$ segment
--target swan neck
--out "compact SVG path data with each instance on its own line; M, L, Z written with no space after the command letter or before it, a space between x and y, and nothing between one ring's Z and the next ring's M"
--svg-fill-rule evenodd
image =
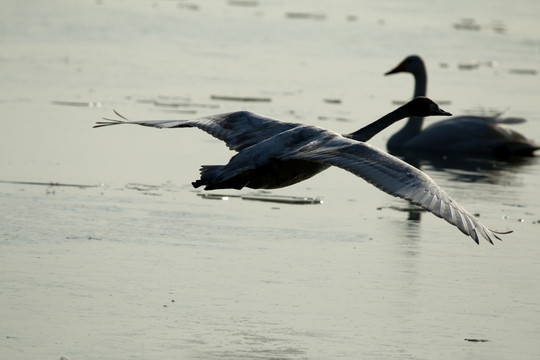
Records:
M389 138L387 145L389 147L398 147L403 145L409 140L420 133L422 129L424 118L422 117L411 117L403 127L403 128ZM420 96L426 96L427 92L427 73L423 62L421 62L416 70L412 73L415 81L413 98Z
M374 136L389 126L396 122L409 116L410 114L408 107L405 105L397 109L384 116L372 123L350 134L345 136L358 141L365 142L369 140Z
M419 96L426 96L427 92L427 73L425 67L423 63L421 63L419 67L413 73L413 74L415 81L414 92L413 97L415 98Z

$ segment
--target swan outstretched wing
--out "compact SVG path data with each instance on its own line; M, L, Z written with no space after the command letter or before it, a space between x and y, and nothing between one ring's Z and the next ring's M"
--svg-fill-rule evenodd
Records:
M208 116L192 120L150 120L130 121L115 111L115 113L122 119L110 119L104 118L103 121L97 122L94 127L101 127L122 124L132 124L160 128L173 128L196 127L206 132L216 138L225 142L229 149L238 151L263 141L289 129L299 126L300 124L284 122L246 111L241 111Z
M459 228L463 233L471 237L475 242L479 243L478 234L493 244L492 238L500 239L494 232L488 229L460 205L447 195L428 175L397 158L381 151L370 145L341 137L337 137L323 144L311 143L295 150L287 157L291 159L302 159L322 163L339 167L349 171L365 180L388 194L408 200L412 203L420 206Z

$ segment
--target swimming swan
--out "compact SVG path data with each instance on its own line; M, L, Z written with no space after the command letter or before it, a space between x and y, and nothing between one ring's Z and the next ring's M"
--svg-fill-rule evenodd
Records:
M531 156L540 146L522 135L502 124L504 122L508 123L517 122L513 119L502 119L498 116L470 116L458 116L435 123L423 129L423 117L411 117L401 130L391 136L387 143L387 148L393 152L399 152L399 149L405 149L451 153L467 153L486 154L498 156L518 155ZM384 75L388 75L403 72L411 73L415 78L414 97L426 95L427 83L427 72L423 61L418 55L411 55L406 58L397 66Z
M200 179L191 184L195 187L205 186L205 190L229 188L238 189L245 187L257 189L280 188L302 181L332 166L337 166L353 173L390 195L405 199L420 206L456 226L465 234L473 238L479 244L478 234L493 244L492 238L501 239L451 198L426 174L401 160L364 142L394 122L409 116L450 115L429 99L421 97L411 101L371 124L351 134L342 135L323 128L295 123L283 122L245 111L203 117L193 120L153 120L129 121L119 114L122 120L108 119L96 123L95 127L100 127L121 124L133 124L161 128L196 127L225 142L230 149L239 152L232 157L227 165L202 165Z

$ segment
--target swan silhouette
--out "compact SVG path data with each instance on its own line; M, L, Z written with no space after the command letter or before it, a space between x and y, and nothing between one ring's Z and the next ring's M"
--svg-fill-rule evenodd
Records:
M420 206L445 220L479 243L479 234L493 245L492 237L501 240L495 233L487 228L450 197L426 174L403 161L366 143L373 136L396 121L411 116L452 115L427 98L420 96L363 128L350 134L342 135L320 127L280 121L245 111L208 116L192 120L153 120L129 121L115 111L121 119L106 119L95 124L94 128L122 124L133 124L161 128L196 127L225 142L228 147L237 152L226 165L205 165L201 167L200 179L191 184L196 188L204 185L206 190L230 188L239 189L246 187L256 189L269 189L285 187L309 178L331 166L337 166L355 174L388 194L405 199Z
M411 117L401 130L390 137L387 143L388 150L394 153L399 153L403 149L434 152L480 154L499 156L531 156L540 146L519 133L502 124L520 122L514 118L506 119L495 116L471 116L467 115L453 117L433 124L422 129L424 117ZM411 73L415 78L414 97L426 95L427 83L427 73L423 60L418 55L411 55L406 58L397 66L384 75L388 75L403 72Z

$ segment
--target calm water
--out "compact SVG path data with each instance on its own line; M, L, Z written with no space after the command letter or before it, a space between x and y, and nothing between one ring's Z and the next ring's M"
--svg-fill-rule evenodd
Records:
M346 172L332 168L315 178L271 194L324 199L320 205L295 205L244 200L236 196L252 192L222 191L227 200L206 200L189 185L198 175L199 164L224 164L232 154L222 144L200 131L126 127L91 129L94 122L116 110L131 118L188 118L245 108L285 120L309 123L348 133L396 107L392 102L410 99L413 81L409 75L381 76L412 52L423 56L429 70L429 95L454 114L508 111L509 115L528 119L514 128L539 142L540 5L537 1L491 2L343 2L316 1L275 2L93 1L4 2L0 24L0 114L0 343L2 358L145 359L532 359L540 358L540 242L540 162L537 157L517 162L457 158L454 163L424 162L421 167L455 198L493 230L515 230L494 246L475 243L445 222L429 214L407 213L408 205L381 192ZM250 103L211 99L217 96L256 97L270 100ZM381 149L398 125L372 139ZM472 26L478 29L457 29L454 24Z

